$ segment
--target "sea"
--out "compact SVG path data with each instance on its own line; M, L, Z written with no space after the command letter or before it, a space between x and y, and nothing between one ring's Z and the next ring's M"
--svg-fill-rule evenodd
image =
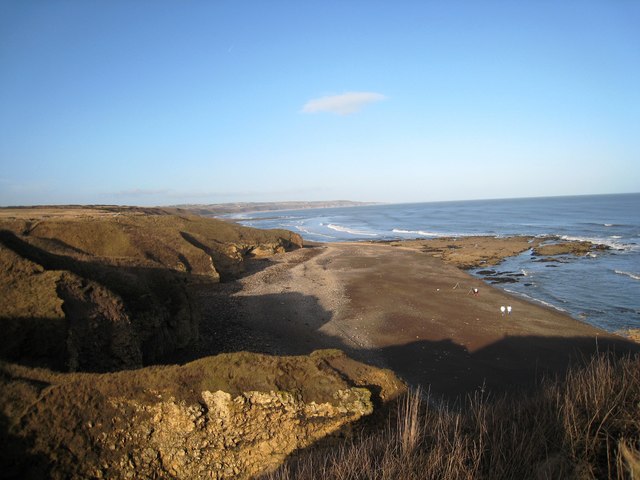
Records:
M322 242L418 239L480 235L500 237L517 235L542 237L551 236L569 240L586 240L609 247L583 256L563 255L550 262L541 262L529 251L507 259L493 269L497 276L504 275L519 279L514 282L494 285L511 293L565 312L577 319L612 332L640 328L640 193L626 194L486 200L399 204L380 204L351 207L312 209L235 214L231 218L244 225L263 229L282 228L298 232L305 240ZM486 267L469 272L485 279Z

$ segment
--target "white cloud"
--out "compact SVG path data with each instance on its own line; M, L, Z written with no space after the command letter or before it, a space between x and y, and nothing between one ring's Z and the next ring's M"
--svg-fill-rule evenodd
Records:
M302 112L307 113L328 112L340 115L346 115L354 113L360 110L367 104L383 100L386 98L384 95L372 92L348 92L343 94L328 96L309 100L303 107Z

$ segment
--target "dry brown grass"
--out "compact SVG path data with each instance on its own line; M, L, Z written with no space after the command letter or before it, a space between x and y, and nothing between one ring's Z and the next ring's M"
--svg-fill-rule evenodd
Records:
M398 404L397 420L391 420L383 431L374 435L366 435L335 450L317 450L301 455L270 476L271 480L302 479L497 479L531 478L536 479L574 478L579 479L639 479L640 460L640 356L617 359L608 355L601 355L588 362L582 367L571 370L565 380L551 379L543 381L535 393L508 395L497 399L480 393L467 397L462 409L435 405L430 397L414 391Z

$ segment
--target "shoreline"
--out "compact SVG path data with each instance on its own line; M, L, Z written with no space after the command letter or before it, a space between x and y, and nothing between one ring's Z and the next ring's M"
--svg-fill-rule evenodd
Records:
M604 243L600 243L580 238L568 238L558 235L546 235L542 236L522 235L495 236L490 235L470 235L461 237L451 236L447 237L388 240L362 240L354 243L382 244L407 248L429 254L466 271L476 278L482 279L486 284L496 285L508 294L560 312L580 322L636 342L640 344L640 329L632 326L608 329L600 325L585 320L585 314L573 312L559 306L551 301L508 288L508 284L519 283L519 277L527 276L518 272L500 272L497 267L505 260L530 252L532 262L556 263L558 258L594 256L616 248ZM579 261L579 257L572 260Z
M481 279L487 284L502 285L501 289L510 295L551 308L586 324L600 328L573 315L569 311L543 299L506 288L507 284L516 283L523 274L514 272L502 273L493 268L499 266L504 260L528 253L539 262L555 262L558 256L584 256L611 249L607 245L581 240L568 240L556 235L539 236L523 235L497 236L474 235L461 237L442 237L430 239L419 239L372 242L407 248L425 253L468 272L475 278Z
M311 246L274 257L269 261L256 261L245 276L231 284L223 285L221 293L201 292L203 311L209 310L229 294L229 315L203 321L214 322L216 332L227 331L237 340L226 347L281 355L304 354L319 348L339 348L356 360L392 370L410 384L431 388L432 392L449 399L484 388L497 391L530 385L545 375L562 375L573 362L610 348L620 351L640 351L640 345L582 322L564 313L509 294L440 259L410 248L373 243L333 242ZM509 316L500 312L502 305L511 305L513 313ZM472 288L478 288L479 293L474 296Z

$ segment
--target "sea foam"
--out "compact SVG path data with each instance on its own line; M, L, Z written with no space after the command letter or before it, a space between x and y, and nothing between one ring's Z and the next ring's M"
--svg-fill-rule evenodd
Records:
M374 237L378 236L378 234L374 233L357 230L342 226L333 224L328 224L326 228L332 229L332 230L353 235L358 235Z
M609 247L615 250L620 250L624 251L633 250L637 249L637 245L614 241L610 238L586 237L565 235L561 235L560 239L569 241L590 242L594 244L601 244Z
M625 271L615 270L614 270L616 274L624 275L636 280L640 280L640 274Z
M314 232L308 229L298 225L295 228L300 231L309 235L319 236L320 237L332 239L336 239L337 238L333 236L320 233Z
M451 236L453 235L433 232L429 232L420 230L410 230L398 229L394 228L391 232L396 233L414 235L430 237L440 237Z
M491 233L466 233L454 232L444 233L432 232L420 230L409 230L394 228L391 233L428 237L431 238L455 238L475 236L489 236L498 237L495 232Z

